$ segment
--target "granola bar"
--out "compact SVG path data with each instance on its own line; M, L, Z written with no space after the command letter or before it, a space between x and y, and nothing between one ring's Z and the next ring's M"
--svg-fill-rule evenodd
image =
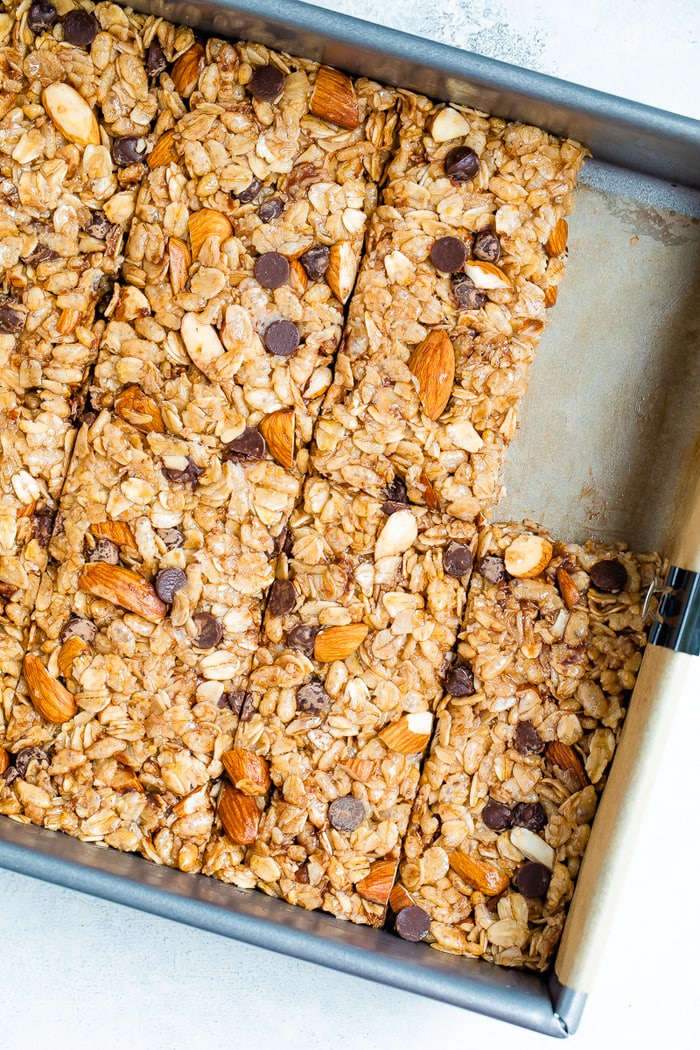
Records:
M553 540L538 526L497 524L481 532L458 652L460 662L474 675L471 696L447 698L438 714L436 733L423 773L405 844L399 879L411 906L421 908L431 920L425 937L434 948L455 954L479 956L499 964L541 970L547 967L558 941L599 798L620 732L646 639L642 610L646 590L663 569L661 558L589 542L584 547Z

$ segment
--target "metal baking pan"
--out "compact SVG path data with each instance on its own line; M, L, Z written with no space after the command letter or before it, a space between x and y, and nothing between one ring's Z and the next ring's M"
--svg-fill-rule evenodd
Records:
M677 568L677 596L665 597L668 615L645 654L626 725L595 823L558 955L548 976L501 969L478 960L455 958L383 933L289 906L255 891L243 891L202 876L186 875L127 854L78 842L62 834L0 818L0 865L9 869L367 979L434 998L560 1038L576 1030L615 901L615 891L639 821L669 717L698 644L700 548L700 485L694 486L700 460L700 334L696 309L700 270L700 122L664 112L290 0L249 0L188 3L175 0L135 0L131 6L222 36L249 39L506 118L527 121L586 143L596 159L585 164L570 227L570 269L540 348L505 473L507 492L496 517L532 517L566 539L624 540L639 550L659 548Z

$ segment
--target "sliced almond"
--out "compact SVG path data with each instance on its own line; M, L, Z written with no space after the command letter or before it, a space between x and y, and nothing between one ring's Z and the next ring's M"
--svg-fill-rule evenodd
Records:
M186 313L183 318L181 324L181 335L188 354L195 365L205 374L225 351L224 347L215 328L211 325L202 322L195 313Z
M552 871L556 857L554 849L542 838L526 828L518 826L512 829L510 833L510 839L513 845L529 860L539 862Z
M314 658L320 662L331 662L344 659L356 651L365 639L369 631L368 625L360 623L332 626L321 631L316 637L314 647Z
M170 75L176 90L182 97L188 98L194 90L205 62L205 50L202 44L197 41L183 54L173 64Z
M61 724L71 719L77 712L77 707L74 696L59 682L51 676L38 656L28 652L24 657L23 666L24 676L31 701L36 711L46 720L54 724Z
M402 554L410 548L417 538L418 530L416 518L410 509L396 511L388 517L376 541L374 556L376 562L382 558Z
M8 753L4 747L0 747L0 775L4 774L8 768L10 764L10 757Z
M57 332L64 335L70 334L74 332L80 322L82 315L80 311L72 308L63 308L59 317L56 326Z
M175 130L168 130L157 141L152 151L148 154L146 162L148 167L152 170L178 160L178 153L175 145L176 141L176 134Z
M160 409L155 401L147 395L136 385L129 386L115 399L114 410L117 415L140 432L148 434L153 432L161 434L165 433L165 427Z
M226 782L219 797L218 812L226 832L231 840L235 843L244 845L253 843L257 837L260 815L260 811L254 798L245 794Z
M438 111L432 119L430 125L430 134L435 142L442 142L467 135L470 130L469 123L463 115L450 107L446 107Z
M176 295L185 288L188 280L189 270L191 263L191 256L188 247L180 238L170 237L168 243L169 267L169 277L173 294Z
M556 304L558 296L558 289L556 285L551 285L544 290L545 306L547 308L551 308Z
M439 500L434 488L430 480L427 476L422 470L419 483L422 490L426 506L433 511L439 510L440 506Z
M558 741L551 741L546 744L545 753L548 762L562 773L561 779L573 791L587 787L590 782L584 766L577 752L570 746Z
M213 209L203 208L191 215L188 221L188 228L193 259L197 258L204 243L210 237L215 238L219 245L232 234L232 225L228 218L221 212Z
M474 854L466 854L460 850L450 855L449 860L450 867L466 882L474 888L489 896L494 896L503 892L508 888L510 880L504 872L479 858Z
M135 537L128 523L121 521L115 521L111 520L91 524L89 530L92 535L99 538L105 538L110 540L118 545L136 550L137 544Z
M265 795L270 788L271 784L269 769L269 765L266 759L249 750L237 748L222 755L222 762L229 777L234 786L245 795L254 796Z
M148 316L151 312L149 301L141 290L131 285L123 285L120 290L118 300L114 312L114 320L119 321L129 321Z
M431 331L421 343L414 350L408 362L408 367L418 381L419 399L427 416L432 420L437 420L442 414L446 407L453 389L455 370L455 357L453 345L447 333L442 329Z
M477 288L488 290L497 290L508 289L512 287L511 282L504 272L496 264L478 260L470 260L465 265L465 271Z
M341 241L330 246L329 253L329 264L325 274L326 280L333 293L343 304L347 302L354 286L357 272L357 258L350 242L346 241Z
M376 766L374 761L366 759L352 758L340 763L342 768L346 770L353 779L362 783L367 783L371 780L375 773Z
M67 140L82 146L93 145L100 145L100 134L97 119L92 109L82 96L72 87L65 83L53 83L44 88L42 95L42 101L45 109L54 124Z
M167 608L158 596L152 585L141 575L124 567L103 562L96 562L85 566L78 580L79 587L93 596L104 599L143 617L150 622L157 623L165 617Z
M546 252L550 257L557 256L563 253L566 249L568 238L568 223L564 218L560 218L553 228L545 245Z
M409 755L422 753L429 743L433 721L433 716L429 711L410 713L402 716L395 722L388 726L378 734L379 738L389 749L401 754Z
M356 889L359 895L365 900L383 906L387 904L395 878L398 864L396 860L381 859L371 864L369 874L356 883Z
M557 569L556 578L560 593L567 607L570 609L576 606L580 599L580 594L570 574L563 568L561 567Z
M514 539L505 552L504 559L506 571L512 576L520 578L533 578L543 571L551 559L553 552L552 544L543 537L531 534L524 534Z
M276 461L287 470L292 470L294 466L295 444L295 413L293 408L283 408L267 415L259 422L259 429L265 439L270 453Z
M61 647L58 653L57 660L59 669L63 677L71 677L73 662L77 657L89 654L91 652L89 644L83 639L76 635L73 635L66 640Z
M316 116L349 130L357 128L359 124L359 108L353 84L347 76L335 69L322 65L318 71L316 80L310 103L310 110Z

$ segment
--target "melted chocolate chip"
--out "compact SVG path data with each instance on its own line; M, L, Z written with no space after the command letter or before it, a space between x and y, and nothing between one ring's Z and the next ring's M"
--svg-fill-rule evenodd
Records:
M26 315L23 311L16 308L17 304L11 299L8 303L0 306L0 334L9 334L13 335L23 330L26 319Z
M455 697L464 697L474 695L475 692L474 679L471 669L465 666L459 666L449 670L445 677L445 687L448 693Z
M266 453L266 444L263 435L256 428L246 428L238 437L229 442L223 456L223 460L236 460L240 459L252 461L258 461L263 459Z
M243 689L224 692L217 703L217 705L220 709L229 708L234 714L239 716L242 710L247 695Z
M482 230L476 235L472 249L474 257L479 260L494 263L498 262L501 252L501 248L500 241L497 235L490 230Z
M462 543L455 541L451 541L448 545L445 551L443 560L445 572L449 575L456 578L460 578L469 572L472 564L472 555L469 547Z
M293 583L289 580L278 579L274 581L270 589L267 607L267 611L273 616L280 617L284 616L293 611L296 601L297 595Z
M60 634L60 639L62 643L72 637L78 637L89 644L93 642L97 632L97 627L93 622L86 618L78 616L71 616L62 627Z
M360 826L366 818L365 805L351 794L334 800L330 805L328 811L329 819L334 828L345 833L351 832Z
M313 657L315 642L316 638L319 632L319 627L307 625L298 624L289 631L287 638L287 643L289 647L301 652L309 658Z
M521 755L536 754L541 754L545 748L545 743L540 737L534 725L528 721L523 721L518 723L515 731L513 743L515 748Z
M310 280L318 280L322 278L328 268L330 260L330 255L329 248L324 245L314 245L302 254L299 258L301 264Z
M493 799L489 798L481 813L481 817L483 822L489 829L500 832L506 830L512 826L513 822L513 815L510 809L507 805L500 803Z
M175 593L186 586L187 580L186 574L181 568L175 567L171 567L160 571L156 576L154 584L156 592L163 602L168 603L172 603Z
M273 102L279 98L283 91L285 78L279 70L272 66L268 65L256 69L248 85L251 93L254 97L264 101Z
M454 181L460 182L469 181L478 173L480 166L479 158L475 151L468 147L464 146L451 149L446 156L444 161L446 174Z
M536 862L526 862L519 870L514 879L514 883L519 892L525 897L533 899L545 899L551 878L551 872L543 864Z
M23 257L24 261L28 264L35 266L54 261L60 257L58 252L38 243L29 255Z
M163 50L158 40L155 37L148 48L146 58L146 70L149 76L157 76L166 69L167 63Z
M243 190L239 193L233 195L242 203L250 203L257 197L261 190L263 185L261 181L254 177L250 184Z
M305 863L300 864L296 870L294 876L295 882L302 884L308 884L310 880L309 881L308 865L306 861Z
M181 483L190 485L193 490L198 486L200 476L204 473L204 469L196 465L190 456L187 457L188 465L185 469L162 468L163 474L168 481L172 483Z
M294 540L291 531L284 525L279 533L274 537L273 544L273 554L276 555L283 553L288 555L292 555Z
M500 557L492 555L487 555L478 561L476 571L489 581L496 584L504 582L507 578L507 574L504 561Z
M85 228L86 232L96 239L104 240L111 229L111 224L102 210L91 210L90 215L90 220L88 224Z
M180 530L173 528L163 528L161 529L156 529L156 532L168 550L180 548L184 545L184 537Z
M272 251L262 254L254 262L254 275L261 286L270 289L275 289L282 286L288 279L290 274L290 264L286 257L280 253Z
M601 560L592 566L589 573L592 583L598 590L608 593L616 593L624 589L627 582L627 572L623 564L617 559Z
M47 549L53 533L55 518L55 511L47 506L36 510L33 515L32 526L33 536L43 549Z
M210 613L201 611L193 614L192 619L197 631L192 643L196 648L209 649L214 648L221 640L223 636L223 630L222 625L218 618Z
M458 306L462 309L472 311L481 309L486 302L487 298L486 293L476 287L470 277L465 274L457 274L452 278L451 289L453 297Z
M258 215L262 223L269 223L273 221L281 215L284 209L283 201L279 198L272 197L263 202L258 209Z
M320 680L314 679L302 686L297 691L296 700L298 709L303 712L314 716L318 716L324 714L330 706L330 698Z
M513 823L517 826L523 827L535 833L539 832L545 828L548 822L547 814L542 805L538 802L534 803L520 803L516 804L513 810Z
M109 564L118 565L120 558L118 545L111 540L106 538L100 537L95 540L95 545L86 552L86 560L89 562L103 562Z
M27 771L30 763L35 760L39 762L44 762L48 764L49 760L48 756L45 751L35 746L28 746L21 749L15 756L14 764L20 776L25 777Z
M10 786L15 780L20 778L20 774L14 765L10 765L0 776L4 778L6 786Z
M115 138L112 144L112 157L117 167L127 167L133 164L142 162L145 158L147 151L147 144L145 138L138 136L125 136L123 137Z
M49 0L34 0L29 9L27 22L32 32L39 33L51 27L57 21L58 15L56 8Z
M294 353L299 346L300 338L298 330L293 322L284 319L272 322L266 329L263 336L263 341L268 351L276 356L287 357Z
M431 261L437 270L446 273L454 273L460 270L464 265L467 255L466 247L463 241L456 237L446 236L437 239L433 244L430 254Z
M385 487L382 494L385 500L381 508L382 512L388 516L400 510L404 509L409 503L406 486L403 480L396 476L394 480Z
M426 937L430 929L430 919L427 913L421 908L415 905L411 905L401 909L393 918L393 929L402 939L413 942L420 942Z
M64 40L75 46L87 48L91 45L100 28L96 16L83 10L77 9L68 13L63 20L63 30Z

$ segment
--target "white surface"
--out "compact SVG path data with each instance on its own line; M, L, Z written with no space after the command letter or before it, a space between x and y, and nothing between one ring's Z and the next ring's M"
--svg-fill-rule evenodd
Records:
M0 1048L49 1046L54 1050L97 1050L119 1046L134 1050L198 1050L218 1046L254 1049L274 1046L283 1050L403 1050L436 1045L523 1050L557 1045L543 1037L405 993L384 988L0 871ZM700 737L700 668L679 703L641 838L632 858L596 984L573 1045L578 1050L601 1050L630 1043L640 1050L666 1044L680 1050L696 1046L696 958L700 927L695 896L697 862L686 844L697 840L697 742ZM329 6L651 104L700 118L699 7L693 0L564 0L556 3L448 0L334 0Z

